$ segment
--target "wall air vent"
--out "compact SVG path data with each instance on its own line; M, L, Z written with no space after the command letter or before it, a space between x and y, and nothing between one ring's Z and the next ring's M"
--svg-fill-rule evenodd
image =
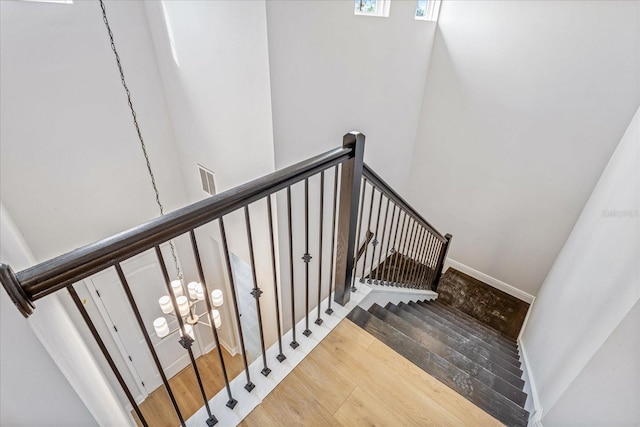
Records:
M198 164L198 167L203 191L211 195L216 195L216 188L215 184L214 173L211 171Z

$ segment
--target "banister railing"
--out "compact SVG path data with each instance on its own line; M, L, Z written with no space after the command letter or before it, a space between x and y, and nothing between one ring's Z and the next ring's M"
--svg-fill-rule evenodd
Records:
M233 408L237 402L232 393L217 330L219 326L211 281L206 276L197 235L200 228L217 222L231 301L230 316L234 319L246 378L245 390L250 391L255 387L251 379L237 297L238 289L228 239L244 235L251 272L251 294L255 299L263 376L268 376L271 371L265 347L278 342L277 362L286 360L282 343L283 337L291 331L291 348L297 348L296 323L304 318L304 336L312 334L309 322L310 310L317 308L316 324L321 325L321 304L323 296L328 296L326 314L332 315L331 301L345 306L354 287L357 275L364 282L421 289L436 289L451 239L450 235L443 236L379 176L364 164L364 135L351 132L344 137L342 146L147 222L131 229L15 273L8 265L0 264L0 281L20 312L26 317L34 312L35 301L66 288L142 425L149 425L142 411L75 289L76 283L107 270L114 270L134 319L142 335L150 357L149 364L156 368L180 423L184 426L188 415L173 392L155 347L159 340L176 332L180 335L179 343L188 354L208 416L207 425L214 425L217 421L210 406L192 348L195 326L200 323L211 329L228 397L227 406ZM154 313L170 316L175 330L170 331L165 318L158 324L166 328L165 336L158 332L161 328L150 327L149 308L135 297L129 278L122 267L123 262L151 250L162 273L163 287L169 293L161 314L157 306ZM187 235L196 269L191 276L199 278L199 290L189 288L188 313L183 313L179 298L185 289L181 279L172 281L160 245ZM268 234L268 250L258 253L266 245L255 245L254 238L260 232ZM268 343L263 317L265 310L276 339ZM298 210L292 187L304 191L303 208ZM268 212L260 214L265 230L255 226L258 202ZM259 272L259 259L270 259L268 274ZM244 222L226 222L226 218L237 212L243 213ZM296 305L296 292L304 291L304 312ZM310 280L312 259L317 261L317 279ZM263 292L271 292L268 308L260 302ZM310 228L317 225L317 241L312 244ZM330 264L328 280L323 273L323 259ZM333 168L333 173L327 175L333 186L325 186L325 172ZM272 203L273 198L281 203L276 215ZM332 207L331 218L325 218L325 206ZM310 203L319 208L310 219ZM304 263L304 275L296 264L301 258ZM303 232L294 226L294 217L302 224ZM284 292L289 292L289 306L285 307ZM363 246L357 249L361 235L365 235ZM285 226L275 227L279 216ZM325 195L333 198L332 203L325 203ZM316 192L318 203L309 196ZM290 329L286 332L285 322L290 322ZM304 253L295 254L303 246ZM205 310L198 317L196 310Z
M115 263L136 255L240 208L318 173L353 157L353 147L340 147L326 152L294 165L275 172L214 196L159 217L123 232L36 265L14 274L8 266L0 263L0 277L5 288L23 315L28 316L33 312L33 302L43 297L111 266Z

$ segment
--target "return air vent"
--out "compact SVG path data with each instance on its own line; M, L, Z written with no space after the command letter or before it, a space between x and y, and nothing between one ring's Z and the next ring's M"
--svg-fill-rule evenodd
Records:
M199 172L203 191L211 195L216 195L216 188L215 184L214 173L211 171L198 164Z

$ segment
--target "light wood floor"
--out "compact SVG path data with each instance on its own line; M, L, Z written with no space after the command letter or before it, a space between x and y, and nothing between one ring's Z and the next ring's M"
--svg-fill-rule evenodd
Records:
M351 322L345 319L276 388L240 425L247 427L319 426L502 426L498 421L420 369L375 338Z
M203 401L193 369L190 365L169 380L170 385L185 421L203 406ZM150 426L175 427L180 425L179 421L164 386L161 386L149 395L140 406L142 413ZM198 358L196 362L200 373L207 398L210 399L224 388L225 384L220 367L218 353L215 349ZM230 381L244 370L243 364L241 355L231 356L223 347L223 356ZM132 413L139 426L142 425L133 411Z

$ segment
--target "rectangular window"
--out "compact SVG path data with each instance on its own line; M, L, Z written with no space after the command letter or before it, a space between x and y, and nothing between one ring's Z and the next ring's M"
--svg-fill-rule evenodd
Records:
M441 2L441 0L418 0L416 10L415 19L422 20L433 21L437 21Z
M355 0L355 8L354 13L357 15L370 16L387 17L389 16L390 0Z

